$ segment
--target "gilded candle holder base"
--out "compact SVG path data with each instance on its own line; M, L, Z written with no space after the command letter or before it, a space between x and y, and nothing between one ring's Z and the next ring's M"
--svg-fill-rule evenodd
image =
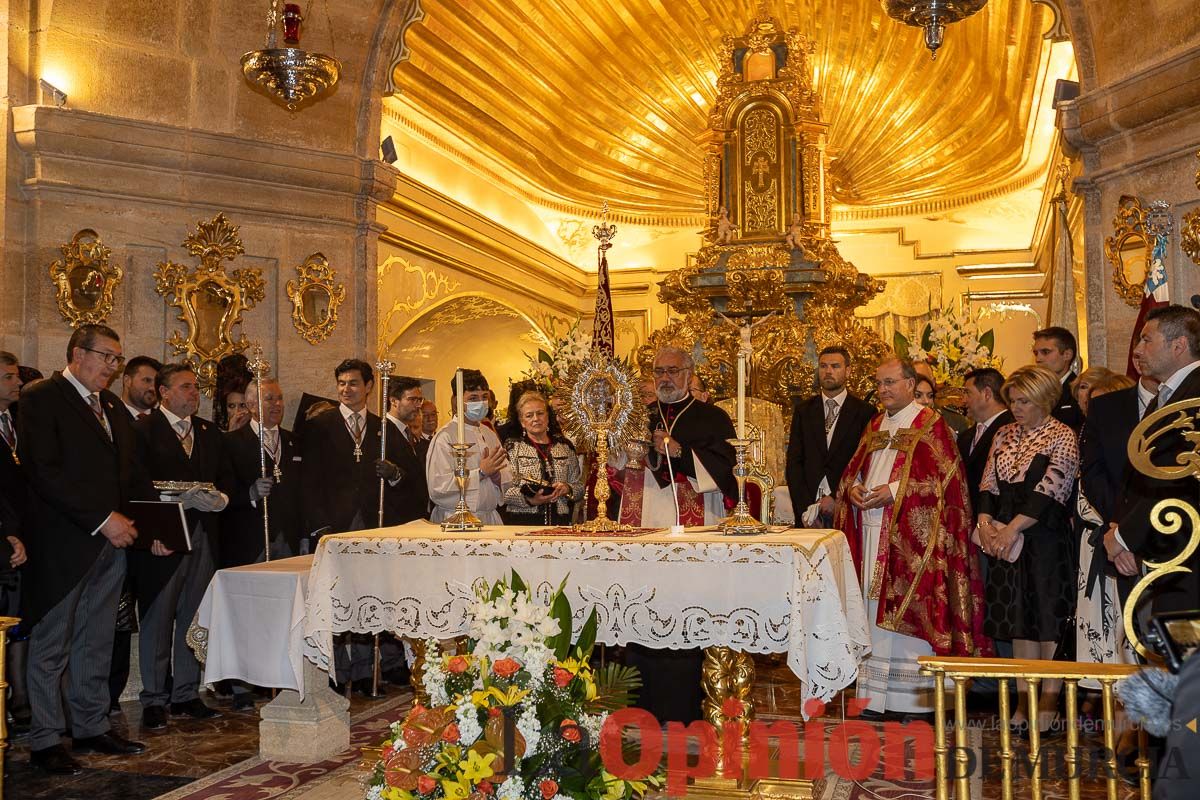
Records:
M606 467L608 460L608 429L600 425L593 432L596 443L596 470L595 493L597 504L597 516L593 519L573 526L576 531L592 533L612 533L632 530L632 526L610 519L607 515L607 504L610 494L610 488L607 480Z
M726 440L735 448L736 458L734 473L738 489L738 502L730 514L717 525L724 535L749 535L760 534L766 531L768 526L751 515L745 499L745 485L749 470L746 464L747 451L754 442L749 439L736 438Z
M467 455L469 450L474 447L474 443L452 443L450 447L454 450L455 460L454 475L459 491L459 498L454 511L440 526L443 532L472 532L482 530L483 526L482 522L471 510L466 502L467 482L468 472L466 466Z

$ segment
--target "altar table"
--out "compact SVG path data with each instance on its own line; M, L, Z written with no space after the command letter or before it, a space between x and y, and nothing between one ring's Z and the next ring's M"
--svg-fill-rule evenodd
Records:
M664 532L629 538L538 536L538 528L489 527L479 533L443 533L437 525L420 521L403 526L323 537L314 556L304 623L305 655L328 671L334 635L341 632L372 634L386 631L416 639L447 639L467 633L467 613L479 586L508 576L514 570L545 599L563 581L575 615L576 634L593 606L598 616L597 642L609 645L640 644L655 648L726 648L743 653L786 653L788 665L802 683L804 697L826 700L853 681L870 641L865 609L848 546L840 531L793 530L750 537L727 537L708 529L689 529L679 536Z

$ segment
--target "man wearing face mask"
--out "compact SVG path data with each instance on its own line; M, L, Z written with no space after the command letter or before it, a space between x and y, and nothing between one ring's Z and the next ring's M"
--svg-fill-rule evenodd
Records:
M498 509L504 502L504 494L513 479L506 452L493 429L480 425L489 412L489 386L480 370L463 369L465 441L476 445L468 453L466 466L468 471L466 501L471 510L486 525L503 525ZM430 499L433 504L431 522L441 522L452 514L459 498L459 490L453 474L455 461L451 444L457 440L457 419L453 416L431 439L426 460L426 472ZM457 398L452 396L451 408L457 408Z

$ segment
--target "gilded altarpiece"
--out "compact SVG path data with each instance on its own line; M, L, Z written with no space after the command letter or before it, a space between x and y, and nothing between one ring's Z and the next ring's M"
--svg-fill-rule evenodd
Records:
M871 363L889 351L882 338L853 314L883 290L884 283L862 274L839 253L828 229L833 196L827 176L826 131L812 77L813 43L795 29L783 30L775 19L765 15L754 20L742 37L724 37L717 100L709 117L709 129L702 138L705 203L710 222L701 251L660 284L659 297L679 318L653 334L637 356L647 369L657 347L669 343L693 350L699 356L697 370L720 396L732 394L740 327L753 323L751 335L754 356L750 373L750 394L789 410L792 399L812 393L816 353L825 346L845 345L856 363ZM855 370L851 388L861 396L870 390L868 370Z

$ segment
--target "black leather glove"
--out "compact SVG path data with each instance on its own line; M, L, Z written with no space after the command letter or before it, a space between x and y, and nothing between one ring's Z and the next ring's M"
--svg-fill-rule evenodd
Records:
M376 476L393 484L403 476L403 472L399 466L391 462L381 459L375 461Z

